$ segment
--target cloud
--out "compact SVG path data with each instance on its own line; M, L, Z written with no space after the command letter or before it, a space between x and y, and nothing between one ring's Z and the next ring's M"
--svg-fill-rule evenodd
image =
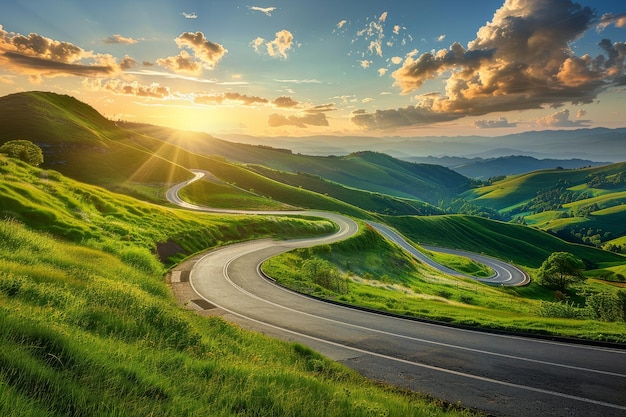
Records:
M443 42L441 41L445 40L446 36L447 35L443 34L439 36L438 35L437 40L439 42Z
M378 20L381 22L385 22L388 16L388 12L386 11L384 12L380 15L380 16Z
M87 51L71 43L55 40L33 33L26 36L19 34L7 33L0 24L0 66L14 72L30 76L32 81L38 82L44 77L69 76L113 76L119 73L120 69L114 57L104 54L96 54L92 51Z
M271 17L271 13L276 10L276 7L270 7L264 8L256 6L248 6L248 9L261 12L270 17Z
M120 68L125 71L130 69L136 66L137 64L136 60L126 55L122 61L120 63Z
M85 80L83 83L85 87L93 91L108 91L120 95L127 95L141 97L161 99L167 98L171 96L169 87L162 86L158 83L153 83L149 85L143 85L137 82L126 82L118 79L112 80L93 79L89 80Z
M287 96L282 96L273 100L272 103L275 107L286 108L290 108L297 107L300 103Z
M256 96L249 96L234 92L226 92L226 93L206 95L195 95L194 102L198 104L221 104L225 102L235 102L242 105L250 106L256 104L267 104L268 100L264 98Z
M185 73L190 74L196 76L200 76L203 70L202 65L193 58L188 52L183 50L179 55L170 57L157 59L157 64L170 70L177 73Z
M176 73L190 74L197 77L201 75L204 69L213 69L228 51L220 44L209 41L202 32L184 32L174 40L180 49L187 48L193 52L193 56L186 50L182 50L178 55L164 58L160 58L156 60L157 64L170 70Z
M388 69L386 68L379 68L377 71L379 76L381 77L385 75L387 73Z
M190 13L182 12L181 15L185 17L187 19L196 19L198 17L196 13Z
M611 13L607 13L602 15L596 28L597 31L600 32L607 28L608 26L613 25L619 28L626 28L626 13L618 14L620 15L615 15Z
M105 44L134 44L138 43L138 40L129 37L125 37L119 34L115 34L102 40Z
M336 29L340 29L344 27L343 26L347 24L347 20L344 19L337 23L336 27L338 28Z
M452 120L471 115L479 115L504 111L558 107L567 103L578 104L591 103L603 89L625 82L626 43L602 41L600 45L603 54L593 57L587 55L577 56L570 46L598 22L593 11L570 0L506 0L501 8L494 13L493 19L477 30L476 38L464 46L455 41L449 48L420 54L407 54L401 67L392 73L395 86L400 88L402 94L411 94L423 86L426 81L444 76L445 93L437 97L429 97L414 108L381 111L377 114L355 114L355 123L375 129L377 120L385 127L392 127L395 120L401 127L410 121L416 124L426 123L432 119ZM617 22L616 16L603 18L605 22Z
M271 41L266 42L264 38L258 37L251 42L252 46L257 53L261 53L262 49L263 45L268 55L272 57L281 57L285 59L288 57L287 52L293 46L293 37L292 33L285 29L275 33L275 39Z
M361 128L370 129L381 129L405 126L428 124L447 121L457 119L456 115L435 112L429 108L424 106L408 106L403 108L384 110L377 110L373 113L368 113L362 109L354 110L350 116L350 121L355 125Z
M12 76L4 76L0 75L0 84L14 84L14 81Z
M199 59L210 68L214 68L228 51L221 44L209 41L202 32L198 32L194 33L190 32L184 32L175 40L180 49L184 47L190 48L194 53L194 56Z
M497 120L478 120L473 122L472 125L478 128L509 128L516 127L516 123L509 123L506 117L502 117Z
M291 49L293 41L293 35L287 30L284 29L276 33L276 38L266 44L268 54L273 57L280 56L286 59L287 57L287 50Z
M337 110L335 103L329 103L325 104L319 105L313 107L306 110L307 113L317 113L322 112L333 111Z
M584 109L579 109L576 114L576 118L579 119L583 117L587 114L587 111Z
M541 126L552 127L577 127L589 125L590 121L586 120L574 120L576 121L569 120L570 113L568 109L563 109L547 116L536 120L536 123Z
M361 67L361 68L365 69L369 68L372 62L373 61L367 60L360 60L362 61L358 61Z
M302 128L306 128L308 126L329 126L328 121L324 112L307 112L309 113L285 116L275 113L270 115L267 120L269 127L294 126Z
M322 82L316 79L305 79L301 80L295 79L274 79L274 81L284 83L305 84L321 84Z

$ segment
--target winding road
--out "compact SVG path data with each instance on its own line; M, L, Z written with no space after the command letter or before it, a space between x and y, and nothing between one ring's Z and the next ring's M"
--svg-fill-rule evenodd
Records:
M300 342L359 371L365 376L421 392L496 415L519 416L626 416L626 350L488 333L438 325L362 311L315 300L280 287L261 276L259 269L263 260L294 248L311 246L343 239L356 232L357 224L347 217L331 213L306 211L282 212L254 212L260 214L305 214L326 218L339 225L339 232L329 237L281 241L266 239L229 245L193 258L177 267L171 274L172 286L180 302L204 315L218 314L247 328L290 341ZM180 200L178 192L187 182L173 187L168 193L168 200L189 209L224 212L188 204ZM512 285L516 271L500 272L495 268L497 275L489 279ZM382 233L398 242L391 230L379 229ZM202 177L202 172L197 172L194 181Z

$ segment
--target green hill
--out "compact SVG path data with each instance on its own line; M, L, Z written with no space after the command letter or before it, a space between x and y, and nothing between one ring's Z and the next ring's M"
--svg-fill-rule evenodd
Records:
M73 178L89 183L111 186L120 186L127 182L152 183L167 183L183 181L192 176L186 168L153 155L140 144L133 141L133 137L99 114L95 109L69 96L40 92L29 92L9 95L0 98L0 143L17 139L29 140L41 147L44 152L44 163L42 167L55 169Z
M248 164L261 165L278 170L294 173L304 173L321 177L348 187L403 198L419 200L436 205L441 199L452 198L470 187L469 179L447 168L436 165L417 164L400 160L384 154L372 152L359 152L344 156L334 156L324 157L295 154L288 150L226 142L215 138L207 134L180 131L147 125L128 124L127 128L135 132L149 135L173 143L197 153L223 156L229 160Z
M489 185L473 189L464 193L463 197L477 205L497 210L506 218L517 218L529 225L550 231L568 240L600 246L605 242L620 236L626 235L626 163L618 163L599 167L570 170L559 169L539 171L506 178Z
M386 216L385 221L415 242L422 244L439 246L481 252L501 259L510 260L517 264L532 268L538 268L541 264L552 252L563 251L572 253L583 260L589 269L621 265L626 262L626 257L592 247L566 242L545 232L524 226L495 221L479 217L459 215L447 215L443 216L418 217L414 216Z

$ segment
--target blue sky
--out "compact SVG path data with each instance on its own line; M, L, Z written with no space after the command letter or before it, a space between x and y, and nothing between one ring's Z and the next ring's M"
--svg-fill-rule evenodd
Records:
M85 101L109 117L203 131L271 136L299 136L319 134L380 136L504 134L527 130L625 125L626 4L616 1L525 0L435 1L360 0L342 1L214 1L112 0L106 2L19 0L3 4L0 22L0 95L27 90L44 90L73 95Z

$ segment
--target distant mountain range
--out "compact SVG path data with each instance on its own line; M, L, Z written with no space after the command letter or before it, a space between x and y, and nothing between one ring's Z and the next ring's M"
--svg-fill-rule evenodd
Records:
M586 167L599 166L610 164L609 162L598 162L589 160L575 159L539 159L529 156L511 156L491 158L442 157L417 157L399 158L412 162L427 164L433 164L445 166L467 177L484 180L494 177L520 174L539 170L560 168L569 169L574 169Z
M230 141L260 145L268 145L288 148L297 153L313 155L343 155L359 151L366 150L384 153L398 158L459 156L469 158L494 158L514 155L529 156L539 159L557 159L561 160L578 159L595 161L621 162L626 160L626 128L609 129L605 128L532 131L523 133L494 137L477 136L435 137L397 137L333 136L283 137L256 137L240 135L221 135L222 138Z

